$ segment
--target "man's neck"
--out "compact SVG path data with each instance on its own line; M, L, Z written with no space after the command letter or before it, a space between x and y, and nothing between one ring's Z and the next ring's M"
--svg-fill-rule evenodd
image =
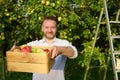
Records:
M50 44L52 43L54 39L48 39L44 38L47 43Z

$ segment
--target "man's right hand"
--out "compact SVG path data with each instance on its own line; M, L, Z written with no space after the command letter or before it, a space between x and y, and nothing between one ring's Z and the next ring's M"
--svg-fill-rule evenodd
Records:
M14 44L10 50L13 51L15 49L16 49L17 46L15 45Z

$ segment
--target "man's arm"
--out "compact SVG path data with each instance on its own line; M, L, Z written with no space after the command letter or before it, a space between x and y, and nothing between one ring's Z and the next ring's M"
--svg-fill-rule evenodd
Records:
M73 57L76 53L72 47L70 46L65 47L67 46L54 46L51 48L52 54L51 58L55 58L57 55L61 54L67 57Z

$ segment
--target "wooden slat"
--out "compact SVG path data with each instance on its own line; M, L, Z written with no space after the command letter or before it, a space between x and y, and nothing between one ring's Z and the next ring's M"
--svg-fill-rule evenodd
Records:
M8 65L8 71L12 71L21 72L28 72L31 73L29 72L43 73L48 73L49 71L48 64L38 64L28 63L24 63L12 62L8 62L7 67Z
M39 73L48 74L54 63L54 60L53 60L49 63L44 64L46 63L43 64L38 64L30 63L26 63L12 62L7 62L7 65L8 71L23 72L34 73Z
M30 53L16 52L12 52L8 51L6 55L7 55L7 61L20 62L33 63L48 63L50 59L50 58L49 54L44 54L34 53Z
M117 64L116 68L119 69L120 69L120 59L116 59Z

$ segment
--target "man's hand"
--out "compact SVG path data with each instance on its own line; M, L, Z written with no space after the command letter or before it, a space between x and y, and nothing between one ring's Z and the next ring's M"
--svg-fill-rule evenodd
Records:
M61 53L58 46L54 46L50 48L51 56L52 60L53 59L59 55Z
M73 49L71 48L73 47L67 46L68 47L64 46L54 46L50 48L51 53L51 57L52 59L56 57L60 54L61 54L67 57L73 57L74 55L75 54Z
M13 51L15 49L16 49L17 46L15 45L14 44L10 50Z

